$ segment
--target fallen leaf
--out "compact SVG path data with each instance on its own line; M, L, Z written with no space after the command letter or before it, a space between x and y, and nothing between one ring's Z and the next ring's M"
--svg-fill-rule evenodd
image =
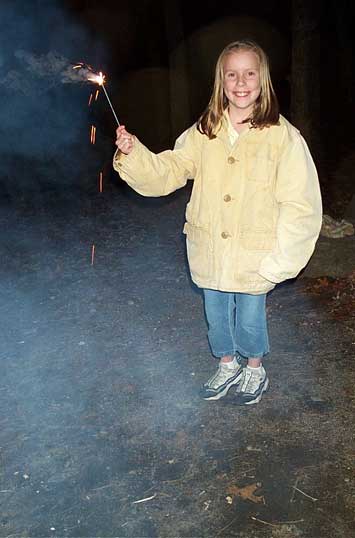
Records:
M240 488L234 485L230 486L227 490L227 494L228 494L234 497L239 497L244 500L248 500L254 503L265 503L264 496L254 495L255 491L260 488L260 483L254 483Z

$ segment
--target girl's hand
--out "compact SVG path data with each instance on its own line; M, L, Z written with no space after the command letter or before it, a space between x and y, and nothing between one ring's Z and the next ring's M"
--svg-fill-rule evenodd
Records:
M127 132L124 125L122 125L117 128L116 133L117 137L115 142L119 150L123 153L127 155L131 152L134 146L135 142L135 137L131 134Z

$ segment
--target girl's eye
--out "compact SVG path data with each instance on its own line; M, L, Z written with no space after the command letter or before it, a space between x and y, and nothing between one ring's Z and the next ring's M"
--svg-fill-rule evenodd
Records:
M251 77L255 75L256 74L255 71L250 71L247 73L249 77Z

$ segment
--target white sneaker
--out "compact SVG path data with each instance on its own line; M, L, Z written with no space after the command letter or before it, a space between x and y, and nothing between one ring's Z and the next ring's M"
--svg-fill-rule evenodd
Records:
M241 381L243 370L242 366L239 361L239 357L233 359L233 365L226 366L226 363L220 363L217 372L203 385L202 396L205 400L217 400L226 395L231 387L238 384Z
M261 400L263 394L267 389L269 385L269 380L263 367L255 368L251 368L247 366L243 369L241 382L238 386L236 396L237 394L237 403L241 405L249 405L257 403Z

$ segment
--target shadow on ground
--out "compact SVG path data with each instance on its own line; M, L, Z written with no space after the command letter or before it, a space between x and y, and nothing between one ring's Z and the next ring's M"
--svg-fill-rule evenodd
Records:
M354 433L354 309L348 308L354 297L354 280L303 279L280 286L270 294L268 304L272 350L267 366L271 382L269 391L259 405L246 409L235 405L232 392L221 402L204 402L198 398L198 389L216 367L209 353L201 295L191 283L186 268L182 227L187 189L163 200L147 200L111 184L101 196L75 195L48 198L36 214L27 207L2 206L1 350L2 380L0 391L1 448L0 537L137 537L350 538L355 534ZM92 245L96 255L91 266Z

